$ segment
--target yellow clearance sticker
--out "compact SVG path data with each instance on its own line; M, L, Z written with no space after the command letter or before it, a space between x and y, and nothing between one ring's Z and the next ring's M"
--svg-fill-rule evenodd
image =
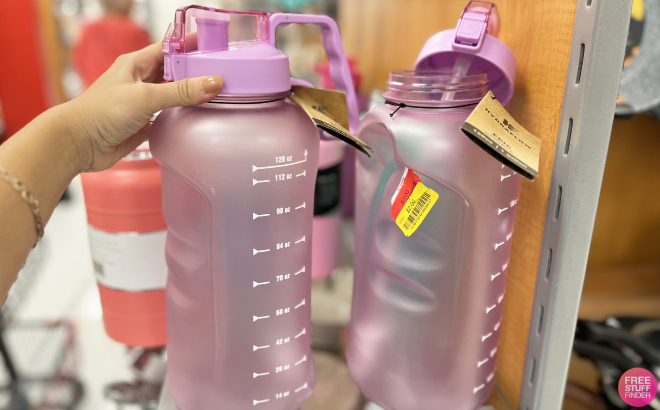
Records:
M426 187L423 183L419 182L415 186L413 191L396 219L396 223L407 237L416 231L438 199L439 195L431 189Z

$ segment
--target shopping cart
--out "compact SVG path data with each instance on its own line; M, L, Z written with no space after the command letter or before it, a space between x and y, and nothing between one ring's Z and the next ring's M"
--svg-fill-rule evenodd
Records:
M11 410L75 410L83 397L83 386L75 375L76 366L75 359L74 327L71 322L64 320L49 321L35 320L19 320L17 313L40 273L45 250L43 241L32 252L11 290L0 312L0 354L4 366L0 365L0 409Z

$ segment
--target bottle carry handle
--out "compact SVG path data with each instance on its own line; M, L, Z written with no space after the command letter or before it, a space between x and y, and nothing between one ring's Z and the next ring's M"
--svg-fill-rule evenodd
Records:
M319 27L322 35L323 46L327 54L330 65L330 73L337 89L346 93L349 121L349 130L354 134L357 130L359 119L356 94L341 38L337 24L333 19L327 16L281 13L271 14L269 21L269 39L271 44L275 45L275 40L276 30L278 26L293 24L314 24Z

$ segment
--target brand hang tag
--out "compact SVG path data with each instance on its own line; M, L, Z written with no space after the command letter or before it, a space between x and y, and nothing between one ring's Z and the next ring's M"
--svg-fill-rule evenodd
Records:
M465 122L461 129L465 135L496 159L528 179L533 180L538 174L540 152L542 141L519 125L490 91L482 100Z
M413 234L421 224L437 201L439 196L436 192L424 185L418 175L412 170L406 168L398 187L392 198L391 214L396 223L405 235L409 236Z
M348 112L345 93L339 91L313 88L300 86L292 86L293 94L289 97L293 102L302 107L318 128L335 137L345 142L370 157L374 150L356 136L348 131Z

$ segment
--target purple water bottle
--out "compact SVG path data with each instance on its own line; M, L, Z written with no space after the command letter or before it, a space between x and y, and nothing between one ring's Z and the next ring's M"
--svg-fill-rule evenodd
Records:
M510 248L522 177L489 155L461 132L461 127L478 102L491 90L504 105L511 99L517 64L511 50L494 36L497 30L496 7L490 3L470 2L456 28L436 34L425 44L414 71L392 72L384 98L388 101L367 114L360 126L358 136L375 150L374 157L359 157L357 170L355 280L348 357L351 374L363 393L374 402L389 410L449 409L456 410L473 410L485 402L493 387ZM409 171L417 172L423 184L437 192L439 198L417 230L407 238L389 213L402 176Z
M247 408L270 410L295 410L311 393L314 386L314 369L310 346L310 285L312 224L315 180L319 158L319 133L302 108L286 100L292 90L288 59L274 47L276 26L294 23L310 23L319 25L338 89L346 91L350 114L357 113L353 86L336 24L329 17L228 11L192 6L179 9L163 43L165 58L165 78L170 81L189 77L221 75L225 82L220 94L210 104L164 110L153 125L150 140L153 154L162 167L163 211L168 226L166 255L169 271L166 293L168 338L168 378L173 399L182 410L243 410Z

